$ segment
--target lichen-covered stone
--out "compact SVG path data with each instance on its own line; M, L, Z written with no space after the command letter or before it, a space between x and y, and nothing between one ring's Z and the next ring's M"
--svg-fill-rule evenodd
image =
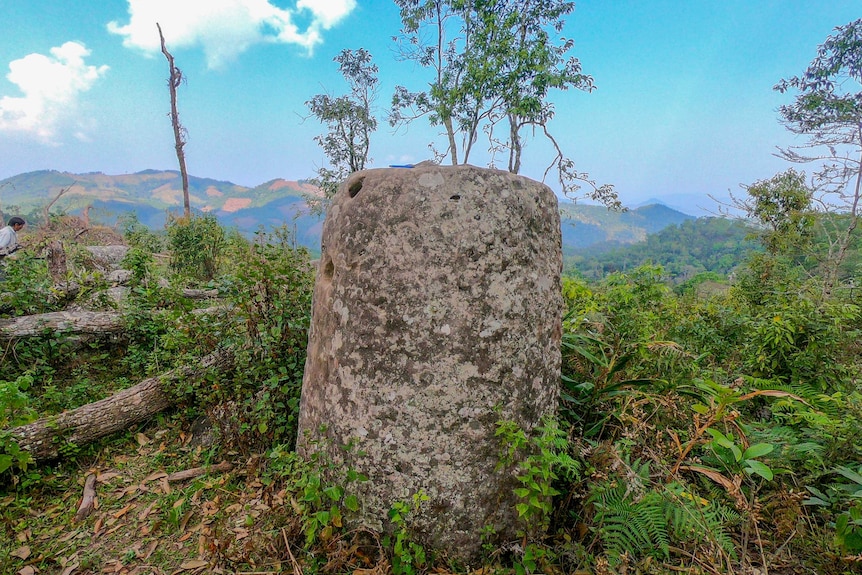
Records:
M560 290L561 254L560 222L556 198L548 187L518 175L468 166L370 170L352 174L335 197L324 224L321 259L314 294L313 315L301 401L299 451L316 451L367 476L369 481L351 486L363 507L350 522L379 530L388 530L387 512L395 501L411 502L414 494L422 492L429 497L408 520L408 527L418 541L453 558L470 561L480 552L483 527L492 526L499 540L514 540L519 527L513 490L517 482L512 468L497 469L501 446L494 434L499 419L513 420L529 432L556 407L560 369L561 299Z
M129 247L122 245L110 245L108 246L86 246L86 250L90 253L93 266L99 269L106 270L112 270L119 269L123 259L129 251Z

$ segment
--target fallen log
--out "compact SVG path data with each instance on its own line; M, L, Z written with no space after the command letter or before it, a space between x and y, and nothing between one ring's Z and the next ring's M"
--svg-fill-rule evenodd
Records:
M117 333L123 330L125 326L122 315L118 312L94 312L84 311L70 312L63 311L23 316L0 320L0 339L12 339L36 336L47 331L80 334L100 334Z
M208 289L206 290L202 289L184 288L182 292L184 296L190 299L197 299L195 300L217 298L219 295L219 289Z
M126 325L122 313L114 311L63 311L37 314L6 319L0 319L0 340L9 340L37 336L49 331L55 334L74 335L94 335L120 333L125 329ZM227 306L222 305L190 310L192 315L216 315L226 313Z
M37 461L58 458L60 446L64 444L84 445L145 420L170 406L174 400L163 390L167 386L178 381L202 377L208 370L215 369L223 370L230 369L234 363L234 355L229 349L220 349L202 358L198 365L181 367L159 376L146 379L134 386L99 401L9 430L15 441Z

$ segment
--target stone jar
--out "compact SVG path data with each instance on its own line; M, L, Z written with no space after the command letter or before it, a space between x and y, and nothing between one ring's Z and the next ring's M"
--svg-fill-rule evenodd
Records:
M495 433L499 420L512 420L529 433L556 408L560 371L561 307L561 233L557 199L547 186L518 175L470 166L427 166L370 170L352 174L337 193L325 219L301 403L298 448L301 453L319 452L328 462L363 473L369 480L346 486L360 501L360 511L346 518L349 525L391 531L387 513L395 502L418 503L405 520L413 540L453 559L470 562L480 555L483 531L493 533L492 542L514 541L523 529L515 510L516 467L499 465L502 446ZM343 475L330 473L329 481L343 482Z

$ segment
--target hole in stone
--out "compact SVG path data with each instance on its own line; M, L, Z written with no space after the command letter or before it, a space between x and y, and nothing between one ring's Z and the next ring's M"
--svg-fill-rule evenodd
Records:
M325 279L332 279L334 272L334 264L332 260L328 259L323 269L323 275Z
M451 196L450 197L449 199L453 201L457 201L461 199L461 197L459 194L455 194Z
M352 198L356 196L362 188L364 180L364 177L361 177L356 180L350 183L348 189L350 198Z

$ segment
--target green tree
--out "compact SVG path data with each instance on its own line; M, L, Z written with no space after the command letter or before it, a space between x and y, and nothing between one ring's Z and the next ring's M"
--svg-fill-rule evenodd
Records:
M213 214L203 214L190 217L171 218L167 223L167 235L171 253L170 267L176 273L187 278L202 281L209 281L215 278L219 272L220 259L225 243L224 231Z
M799 173L792 168L767 180L761 180L745 188L750 198L740 204L744 211L765 229L761 236L761 241L769 253L773 255L797 251L811 238L815 219L812 203L813 192L806 184L805 172Z
M315 183L323 189L326 201L316 203L315 207L322 211L337 189L339 184L352 172L363 170L370 159L369 154L371 134L377 129L377 121L373 114L373 104L376 98L378 81L378 66L372 63L372 55L364 49L352 50L344 49L333 60L339 64L339 70L351 90L348 94L336 97L326 94L318 94L305 103L312 115L327 127L327 134L315 136L315 141L321 146L331 166L318 168Z
M781 93L792 90L797 92L793 103L779 107L783 123L792 133L807 136L807 142L801 146L782 150L783 158L798 163L816 163L819 167L813 178L814 188L824 209L848 212L849 219L828 219L824 222L845 222L829 231L828 259L824 267L823 296L829 296L838 280L839 269L846 255L859 219L859 204L862 193L862 88L862 18L836 29L817 50L817 55L802 75L781 80L774 88Z
M432 126L440 125L444 128L448 147L440 153L432 147L438 159L449 157L452 165L467 162L478 130L480 116L487 114L481 93L468 95L464 81L462 53L471 42L471 28L467 25L469 12L464 2L445 0L395 0L400 10L402 25L401 35L395 38L399 43L399 57L432 70L433 78L427 90L412 92L402 85L396 86L388 119L391 126L396 127L408 124L421 117L427 117Z
M557 37L564 27L564 18L574 10L574 2L559 0L396 0L402 17L401 56L433 71L434 77L427 91L411 92L401 85L396 88L389 117L390 124L396 127L426 115L432 125L442 125L445 130L448 146L437 158L449 157L453 165L467 162L480 129L487 135L492 167L497 153L507 154L507 171L520 173L526 136L531 130L544 134L556 153L543 176L555 168L563 193L576 192L584 182L591 188L586 195L614 207L621 206L611 185L597 185L587 174L576 169L574 161L566 156L548 126L556 111L549 99L551 91L573 88L589 92L594 89L593 78L583 73L579 60L569 55L574 41Z
M557 154L548 169L556 165L564 191L568 191L574 181L585 177L573 171L574 163L567 159L549 129L549 122L554 116L554 106L548 99L551 89L565 90L572 88L590 92L594 89L593 77L583 73L579 59L568 55L575 42L569 38L555 41L550 32L560 33L564 25L564 18L574 10L574 3L556 0L479 0L474 4L476 11L474 41L466 56L469 80L473 84L484 85L493 107L489 132L494 149L507 153L507 169L515 174L520 172L526 131L539 129L553 145ZM494 137L496 125L502 122L505 126L503 139Z

